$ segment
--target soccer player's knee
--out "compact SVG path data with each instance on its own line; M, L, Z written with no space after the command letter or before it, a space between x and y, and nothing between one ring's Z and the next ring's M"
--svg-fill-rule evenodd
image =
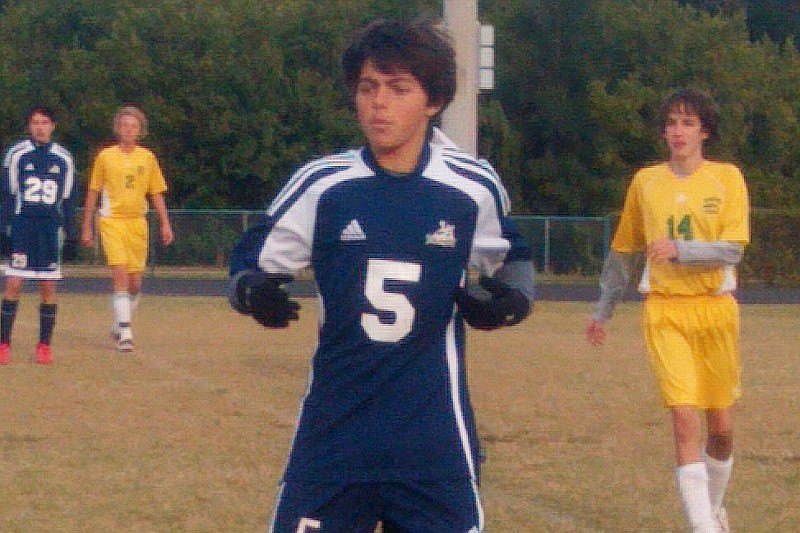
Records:
M707 446L707 453L712 457L719 460L725 460L731 455L733 444L733 432L730 430L711 430L708 435Z
M732 442L733 438L733 434L732 430L726 429L727 430L713 429L709 431L708 440L722 444L727 444Z

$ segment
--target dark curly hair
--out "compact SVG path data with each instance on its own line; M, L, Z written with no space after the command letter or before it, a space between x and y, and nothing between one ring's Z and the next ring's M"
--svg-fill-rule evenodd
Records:
M440 105L443 110L453 99L456 89L456 67L455 52L449 36L429 19L421 18L407 21L374 21L355 33L343 56L342 63L347 86L353 94L360 78L363 65L367 60L371 61L380 72L387 73L398 71L407 71L417 79L427 94L429 105Z
M659 109L659 122L660 132L664 132L668 115L675 111L680 111L695 114L699 117L702 128L708 135L708 141L712 142L719 140L718 123L719 109L713 98L707 93L698 89L690 88L681 88L673 92L666 98L662 102Z

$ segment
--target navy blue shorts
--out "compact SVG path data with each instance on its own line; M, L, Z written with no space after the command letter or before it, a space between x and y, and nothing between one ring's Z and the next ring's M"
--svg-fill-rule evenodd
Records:
M11 253L9 266L5 274L12 276L40 279L61 279L60 251L62 242L60 221L52 219L14 217L11 222Z
M380 522L384 533L481 533L484 526L484 515L476 483L469 479L442 481L423 481L336 483L286 482L281 485L274 517L269 532L274 533L373 533Z

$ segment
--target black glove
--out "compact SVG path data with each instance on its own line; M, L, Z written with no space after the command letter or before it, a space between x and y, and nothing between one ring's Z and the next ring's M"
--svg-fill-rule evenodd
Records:
M480 276L479 283L490 295L490 299L481 299L471 295L463 288L457 288L455 298L462 316L467 323L474 328L482 330L492 330L504 326L518 325L530 312L530 304L526 296L520 291L511 287L500 281L486 276Z
M292 277L285 274L269 274L261 272L251 272L236 278L234 290L231 295L231 305L239 312L252 315L255 320L265 327L270 328L284 328L289 325L289 321L298 319L298 312L301 306L295 301L289 299L289 295L281 286L292 281Z
M63 260L68 261L72 261L77 259L78 254L78 250L77 241L73 239L68 239L63 243L62 252L61 256Z

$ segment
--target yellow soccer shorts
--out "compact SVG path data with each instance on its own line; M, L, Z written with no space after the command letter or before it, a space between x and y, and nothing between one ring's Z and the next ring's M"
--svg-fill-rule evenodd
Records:
M685 297L669 297L649 295L644 304L643 323L645 340L648 348L652 368L659 385L663 403L668 407L681 406L693 406L703 409L720 409L730 407L741 395L741 369L739 343L740 318L738 305L732 295Z
M148 252L148 226L145 218L121 218L99 217L98 222L98 228L107 263L110 266L125 266L128 273L142 273L145 269Z

